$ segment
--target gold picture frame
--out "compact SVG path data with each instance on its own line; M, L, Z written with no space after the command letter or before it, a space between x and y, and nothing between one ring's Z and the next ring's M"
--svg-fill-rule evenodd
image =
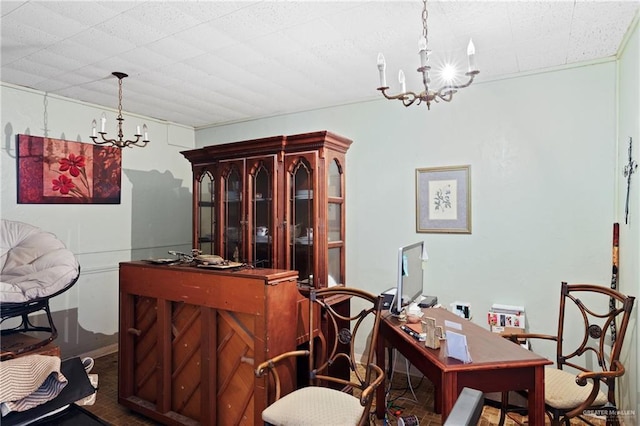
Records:
M471 165L466 165L429 168L422 168L416 169L416 232L421 233L450 233L471 234Z

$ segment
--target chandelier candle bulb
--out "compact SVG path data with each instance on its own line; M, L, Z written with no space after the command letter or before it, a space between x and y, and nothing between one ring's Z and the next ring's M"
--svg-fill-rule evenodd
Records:
M421 67L425 67L427 64L427 42L426 37L421 37L418 43L420 59L421 63Z
M377 65L379 70L380 80L380 87L387 87L386 80L386 64L385 59L382 53L379 53L378 56L377 61Z
M401 69L398 74L398 79L401 86L401 93L403 93L403 95L406 91L406 84L404 72Z
M97 124L95 118L92 122L92 136L95 137L96 137L96 130Z
M104 133L105 133L106 118L106 114L104 112L101 117L101 132Z
M143 127L144 136L143 137L143 141L148 141L148 132L146 124L144 124Z
M477 70L475 62L475 47L473 43L472 39L470 39L467 50L468 59L469 63L469 72L472 72Z
M140 127L138 124L136 130L136 135L141 135L140 131Z

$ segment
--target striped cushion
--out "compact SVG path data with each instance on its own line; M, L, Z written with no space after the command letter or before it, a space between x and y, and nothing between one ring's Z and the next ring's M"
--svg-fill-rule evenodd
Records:
M580 386L575 382L576 374L554 368L545 368L545 403L555 408L566 410L572 409L583 403L592 390L593 386L590 379L585 386ZM592 406L600 406L605 405L608 401L606 395L600 390Z
M359 399L343 392L327 388L310 386L298 390L283 397L265 409L262 413L263 420L271 424L281 426L310 426L317 425L321 426L334 425L357 425L362 415L364 409L360 404Z
M68 383L67 378L60 372L61 363L60 358L54 356L36 355L29 355L0 362L0 400L0 409L3 415L13 411L24 411L46 402L56 397Z

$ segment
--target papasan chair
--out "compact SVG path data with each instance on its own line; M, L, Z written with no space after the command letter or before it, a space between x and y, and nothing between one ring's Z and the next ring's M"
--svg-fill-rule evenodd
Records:
M1 360L9 359L21 354L29 352L46 345L55 339L58 334L52 318L49 306L49 299L64 292L74 285L80 275L80 267L76 257L54 234L44 231L37 227L21 222L1 219L0 232L0 308L1 318L0 323L2 337L17 333L44 332L45 337L41 339L43 333L36 333L39 337L22 346L8 350L2 349ZM30 320L29 315L43 310L49 325L34 325ZM18 325L9 325L13 321L4 322L13 318L17 318Z

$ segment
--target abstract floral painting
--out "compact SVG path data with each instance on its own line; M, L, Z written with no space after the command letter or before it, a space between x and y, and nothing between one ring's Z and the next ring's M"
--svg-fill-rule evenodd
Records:
M114 147L104 147L86 143L20 134L18 138L18 203L27 204L119 204L121 196L121 149Z

